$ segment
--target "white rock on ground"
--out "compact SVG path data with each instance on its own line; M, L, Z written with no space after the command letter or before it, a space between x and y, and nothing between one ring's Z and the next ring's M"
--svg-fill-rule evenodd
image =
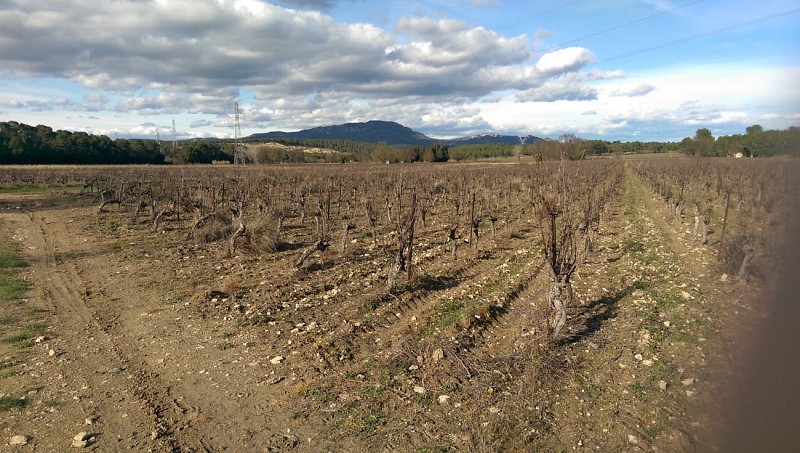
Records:
M80 448L84 448L88 446L92 441L92 437L89 433L85 432L80 432L74 436L72 442L72 447Z
M27 445L30 439L28 436L24 435L14 435L16 436L11 437L9 444L12 446L22 446Z

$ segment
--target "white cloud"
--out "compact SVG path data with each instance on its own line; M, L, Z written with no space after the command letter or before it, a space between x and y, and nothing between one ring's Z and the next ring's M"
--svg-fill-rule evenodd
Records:
M611 96L634 97L638 97L646 95L656 89L654 86L648 83L643 83L636 86L632 86L621 88L615 90L610 93Z
M205 127L209 126L213 124L210 120L204 119L194 120L190 125L190 128L194 128Z
M44 116L65 125L113 130L147 132L140 123L165 114L178 117L196 133L210 134L203 128L219 128L218 134L230 134L230 104L238 99L244 111L242 125L253 130L276 129L288 130L372 119L391 119L433 134L478 133L488 129L537 134L572 132L603 134L623 128L645 130L660 121L668 132L709 122L721 128L752 120L784 127L797 119L800 96L794 86L800 77L798 68L778 70L759 63L660 68L649 74L597 64L593 48L571 47L537 55L533 51L552 35L544 29L514 37L452 19L426 16L424 12L397 20L384 28L368 24L338 22L324 13L353 0L285 0L277 4L259 0L120 0L112 2L91 2L87 0L0 0L0 106L18 119L39 123ZM458 0L462 6L484 4L495 0ZM662 0L644 0L661 9L671 6ZM91 112L98 120L75 116L75 112ZM51 87L33 80L56 80Z
M594 60L594 55L588 49L580 47L568 47L568 48L557 50L543 55L536 64L536 69L543 74L555 74L575 71L590 63Z

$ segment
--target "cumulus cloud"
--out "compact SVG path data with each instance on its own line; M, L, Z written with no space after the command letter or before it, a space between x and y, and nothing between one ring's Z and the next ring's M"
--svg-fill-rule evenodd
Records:
M199 119L201 120L196 120L191 123L190 126L192 128L206 127L211 125L213 124L210 120L204 119Z
M595 82L626 76L618 71L586 71L596 58L588 48L572 47L536 55L532 47L550 33L541 29L529 35L508 36L456 20L427 17L421 14L400 19L389 29L367 24L338 22L324 13L343 0L282 0L278 3L258 0L125 0L92 3L87 0L16 0L0 8L0 67L13 77L48 77L71 80L90 93L62 99L0 104L7 109L15 108L104 111L114 114L134 113L143 116L186 113L203 115L203 120L187 121L194 133L207 126L223 129L221 134L229 134L231 103L247 94L241 121L244 128L289 130L371 119L390 119L432 134L481 133L493 127L475 105L507 98L522 102L591 101L599 98ZM495 0L462 0L483 7ZM139 124L136 133L151 133Z
M555 74L575 71L588 64L594 60L594 55L588 49L580 47L570 47L547 53L542 56L536 64L536 69L543 74Z
M323 10L328 10L333 7L336 2L333 0L280 0L279 3L285 4L291 6L296 6L303 9Z
M656 89L652 84L644 83L637 86L621 88L610 92L611 96L630 97L638 97L643 96L648 94Z
M305 9L291 9L256 0L159 0L155 1L123 0L112 2L18 0L0 9L0 65L17 77L49 77L69 79L101 96L65 108L95 110L134 111L144 115L181 112L225 115L243 86L255 94L261 118L293 120L287 115L334 113L342 99L367 101L368 105L348 105L349 114L374 117L383 110L381 101L419 98L428 109L441 101L456 106L507 89L539 89L547 78L578 71L595 58L587 48L571 47L542 55L534 64L529 36L506 37L492 31L454 20L418 16L400 19L391 31L367 24L344 24L318 11L334 6L335 0L285 0L282 4ZM569 90L563 87L534 95L556 100L561 92L567 99L593 97L592 89ZM112 102L104 93L120 97ZM286 99L300 102L280 105Z
M538 87L521 92L516 95L517 102L552 102L564 100L571 101L585 101L597 99L598 90L594 88L584 85L576 85L572 83L567 79L561 79L557 80L549 81Z

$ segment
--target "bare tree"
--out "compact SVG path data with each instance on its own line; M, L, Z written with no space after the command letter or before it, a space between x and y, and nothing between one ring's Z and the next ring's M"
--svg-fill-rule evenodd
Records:
M327 196L323 201L322 194L319 195L318 206L314 216L316 227L316 239L314 243L305 249L294 265L295 268L300 268L303 264L311 255L317 251L323 252L330 247L329 237L330 203L330 191L328 191Z
M417 193L413 192L410 206L407 215L403 216L402 210L398 208L396 223L397 229L395 257L393 265L391 266L387 276L387 282L386 291L389 295L395 291L398 277L403 270L407 271L407 276L410 280L412 276L411 263L413 256L413 250L414 228L417 210ZM402 195L399 193L398 198Z
M544 259L550 282L547 300L552 313L552 319L548 322L547 331L552 338L558 336L566 322L566 310L573 298L571 280L584 256L579 254L579 247L575 237L575 229L572 209L574 201L564 175L563 164L559 169L553 184L539 187L539 194L534 205L539 218L540 231L542 236Z

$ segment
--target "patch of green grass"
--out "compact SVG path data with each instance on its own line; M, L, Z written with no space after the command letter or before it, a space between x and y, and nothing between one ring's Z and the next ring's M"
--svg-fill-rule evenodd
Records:
M664 309L675 308L679 306L684 303L684 299L678 292L674 291L668 291L661 294L657 299L657 304L660 308Z
M5 362L0 362L0 379L3 379L11 377L15 375L16 371L13 363Z
M310 412L306 410L302 410L300 411L294 412L291 416L292 419L297 420L305 420L309 418L310 414Z
M34 338L44 335L46 326L41 323L31 323L26 326L23 331L11 336L4 338L2 342L7 343L19 348L23 348L31 346Z
M466 307L464 302L455 300L447 303L441 306L432 320L424 327L420 330L420 337L423 338L428 336L438 329L442 329L451 325L458 321L463 314Z
M19 248L18 244L11 242L0 243L0 300L9 301L16 300L22 297L28 288L28 283L13 276L12 270L17 268L24 267L25 264L19 256Z
M336 395L326 388L321 386L316 386L309 388L306 392L306 394L318 403L322 404L326 403L335 399Z
M83 186L80 184L28 184L24 183L20 184L0 185L0 193L6 194L27 195L44 194L56 190L74 190L79 189Z
M372 434L376 432L379 428L386 425L386 420L383 416L376 414L370 414L362 419L360 425L358 429L359 433L364 434Z
M7 269L23 267L26 265L19 256L19 244L12 242L0 243L0 269Z
M28 289L28 285L25 281L9 276L7 273L0 271L0 300L9 301L20 299Z
M633 253L637 253L644 252L646 249L645 245L641 242L634 239L627 239L624 244L627 251Z
M9 410L23 408L26 404L26 400L25 400L10 396L4 396L0 398L0 412L4 412Z
M335 348L327 351L327 356L329 360L334 360L342 362L347 361L352 361L354 358L354 354L350 348L346 347L342 347L337 349Z
M647 387L642 384L637 382L634 382L629 385L629 389L631 393L638 397L642 398L647 396L648 391Z
M394 378L396 376L404 373L408 366L407 364L399 362L393 362L387 366L381 375L380 375L378 380L381 385L388 385Z
M383 387L381 386L365 385L360 388L359 393L370 399L375 400L380 400L384 399Z

